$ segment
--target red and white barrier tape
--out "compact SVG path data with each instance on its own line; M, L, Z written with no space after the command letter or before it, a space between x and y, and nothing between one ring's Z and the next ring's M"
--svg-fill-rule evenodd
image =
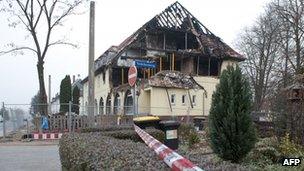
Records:
M35 140L43 139L44 140L51 140L60 139L62 135L62 133L33 133L33 136Z
M150 135L138 127L139 126L134 125L135 130L137 133L148 146L153 149L162 160L174 171L203 171L202 169L196 166L190 161L172 150L165 145L160 142Z

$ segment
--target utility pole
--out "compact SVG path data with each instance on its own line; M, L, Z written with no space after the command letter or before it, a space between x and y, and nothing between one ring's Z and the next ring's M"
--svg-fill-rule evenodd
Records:
M6 136L6 124L5 126L6 123L5 118L4 114L5 116L5 106L3 101L2 106L2 113L3 127L3 140L5 140Z
M89 126L92 127L94 126L93 121L94 123L94 108L95 104L94 89L94 79L95 75L94 60L94 47L95 21L95 3L96 2L92 1L90 3L90 14L89 33L89 60L88 65L89 65L88 88L88 112Z
M69 101L69 105L68 118L68 129L70 134L72 130L72 128L71 130L72 126L72 120L71 113L72 103L73 102Z
M49 104L48 109L48 113L51 114L51 75L49 75L49 79L48 82L49 80L48 85L49 83L48 89L49 87L48 94L48 100Z

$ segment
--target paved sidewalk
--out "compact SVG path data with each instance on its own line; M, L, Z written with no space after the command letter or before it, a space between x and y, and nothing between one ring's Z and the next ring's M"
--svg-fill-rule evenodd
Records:
M28 143L19 143L15 144L9 143L0 143L0 171L31 171L35 170L52 171L60 171L61 167L58 150L58 145L54 144L32 142Z

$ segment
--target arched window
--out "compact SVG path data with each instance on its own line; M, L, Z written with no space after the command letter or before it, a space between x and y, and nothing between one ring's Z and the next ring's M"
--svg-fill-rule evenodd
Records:
M104 102L102 97L100 98L99 107L99 111L100 115L103 115L104 113Z
M117 92L114 99L114 114L118 114L120 107L121 101L120 96Z
M107 96L106 105L106 114L111 114L111 95L109 95Z
M125 114L133 114L133 101L132 94L130 90L127 90L126 94L125 92L124 108Z

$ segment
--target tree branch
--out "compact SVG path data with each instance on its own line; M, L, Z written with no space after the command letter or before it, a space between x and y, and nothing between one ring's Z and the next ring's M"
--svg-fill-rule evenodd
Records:
M22 50L29 50L36 53L38 52L34 49L29 47L17 47L12 49L11 49L7 51L0 51L0 55L2 55L14 52Z

